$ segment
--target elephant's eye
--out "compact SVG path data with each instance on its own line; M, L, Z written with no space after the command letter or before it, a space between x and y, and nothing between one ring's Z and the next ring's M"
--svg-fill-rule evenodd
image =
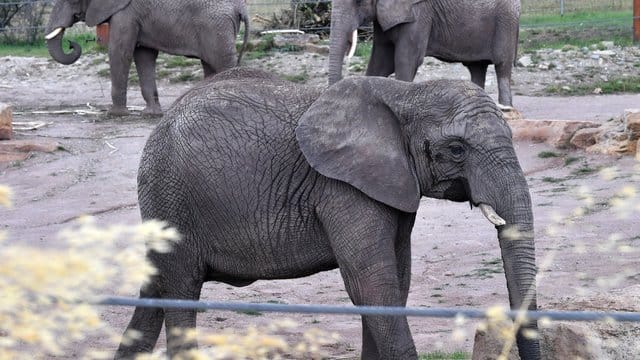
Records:
M465 151L464 147L462 145L456 144L450 144L449 146L449 150L454 157L458 158L464 155Z

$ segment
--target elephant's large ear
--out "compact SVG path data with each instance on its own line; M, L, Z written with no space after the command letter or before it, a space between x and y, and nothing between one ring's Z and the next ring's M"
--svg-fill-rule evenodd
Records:
M397 25L415 21L415 18L413 13L412 6L415 1L405 0L398 1L396 0L378 0L376 8L376 18L383 31L385 31Z
M104 22L115 13L119 11L128 6L131 0L94 0L90 2L86 11L85 20L86 25L92 27Z
M340 81L331 87L313 103L300 119L296 132L298 143L306 159L315 170L327 177L347 182L370 197L385 204L406 212L415 212L418 208L420 196L418 181L409 159L408 151L398 118L385 103L373 95L372 86L389 85L393 80L369 77L369 78L351 78Z

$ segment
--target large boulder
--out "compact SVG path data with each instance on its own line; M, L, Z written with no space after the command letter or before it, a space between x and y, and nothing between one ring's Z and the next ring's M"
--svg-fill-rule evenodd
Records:
M12 109L10 105L2 103L0 103L0 140L8 140L12 138L13 132L12 122L13 120Z
M640 359L640 324L634 323L620 323L611 321L589 322L555 322L539 321L542 358L544 360L587 359L602 360L625 360ZM611 311L625 311L636 312L640 311L640 285L635 285L630 287L586 297L576 297L562 299L556 303L549 304L544 307L560 310ZM504 347L505 342L511 340L510 332L504 330L509 324L502 323L497 326L484 326L476 332L472 360L482 360L497 359ZM515 343L507 359L512 360L519 359Z

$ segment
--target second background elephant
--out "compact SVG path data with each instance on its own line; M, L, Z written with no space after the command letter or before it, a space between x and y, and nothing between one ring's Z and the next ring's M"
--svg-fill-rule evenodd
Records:
M106 22L110 24L109 49L112 106L109 114L120 116L128 114L126 94L129 70L133 59L139 76L141 89L146 105L143 114L157 116L162 114L155 78L156 61L159 51L201 59L205 77L232 68L239 63L243 51L238 55L236 49L236 38L242 21L245 27L243 50L247 43L249 31L249 21L244 0L135 0L90 0L86 1L58 0L54 5L47 27L47 43L50 55L57 61L64 64L71 64L79 58L82 48L76 43L70 43L73 50L69 55L64 53L61 46L64 30L79 21L83 21L90 27Z
M373 48L366 74L373 76L388 76L394 72L397 80L412 81L425 56L431 56L447 62L461 62L470 70L472 82L484 88L487 66L494 63L498 80L499 103L506 106L512 106L510 83L512 67L516 56L519 28L520 0L441 0L425 1L403 0L345 0L333 2L331 21L331 37L329 71L329 83L333 84L341 78L343 59L349 45L350 34L363 23L373 21L374 33Z

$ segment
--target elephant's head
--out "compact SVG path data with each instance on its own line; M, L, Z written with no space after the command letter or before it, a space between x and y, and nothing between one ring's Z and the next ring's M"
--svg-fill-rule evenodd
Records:
M449 80L441 80L423 83L410 83L375 77L345 79L330 87L303 115L296 131L297 138L303 153L312 167L325 176L347 182L377 201L405 212L416 212L421 196L458 201L468 201L474 206L479 207L497 229L512 309L536 309L536 274L532 208L528 186L514 149L511 131L494 102L483 90L469 82ZM539 345L537 341L526 338L521 330L516 337L522 359L539 359ZM536 323L528 323L525 328L536 329Z
M376 1L368 0L344 0L333 2L332 7L330 36L329 77L329 85L333 84L341 79L342 75L342 62L347 51L351 43L351 34L362 24L375 19L383 31L399 24L414 21L412 10L413 1L405 0L400 1L392 0L380 0Z
M74 63L81 56L81 49L80 45L74 42L70 42L71 53L65 53L62 47L62 40L65 29L79 21L83 21L89 26L94 26L108 20L113 14L127 6L131 0L58 0L55 4L49 18L45 37L50 55L57 61L66 65Z

